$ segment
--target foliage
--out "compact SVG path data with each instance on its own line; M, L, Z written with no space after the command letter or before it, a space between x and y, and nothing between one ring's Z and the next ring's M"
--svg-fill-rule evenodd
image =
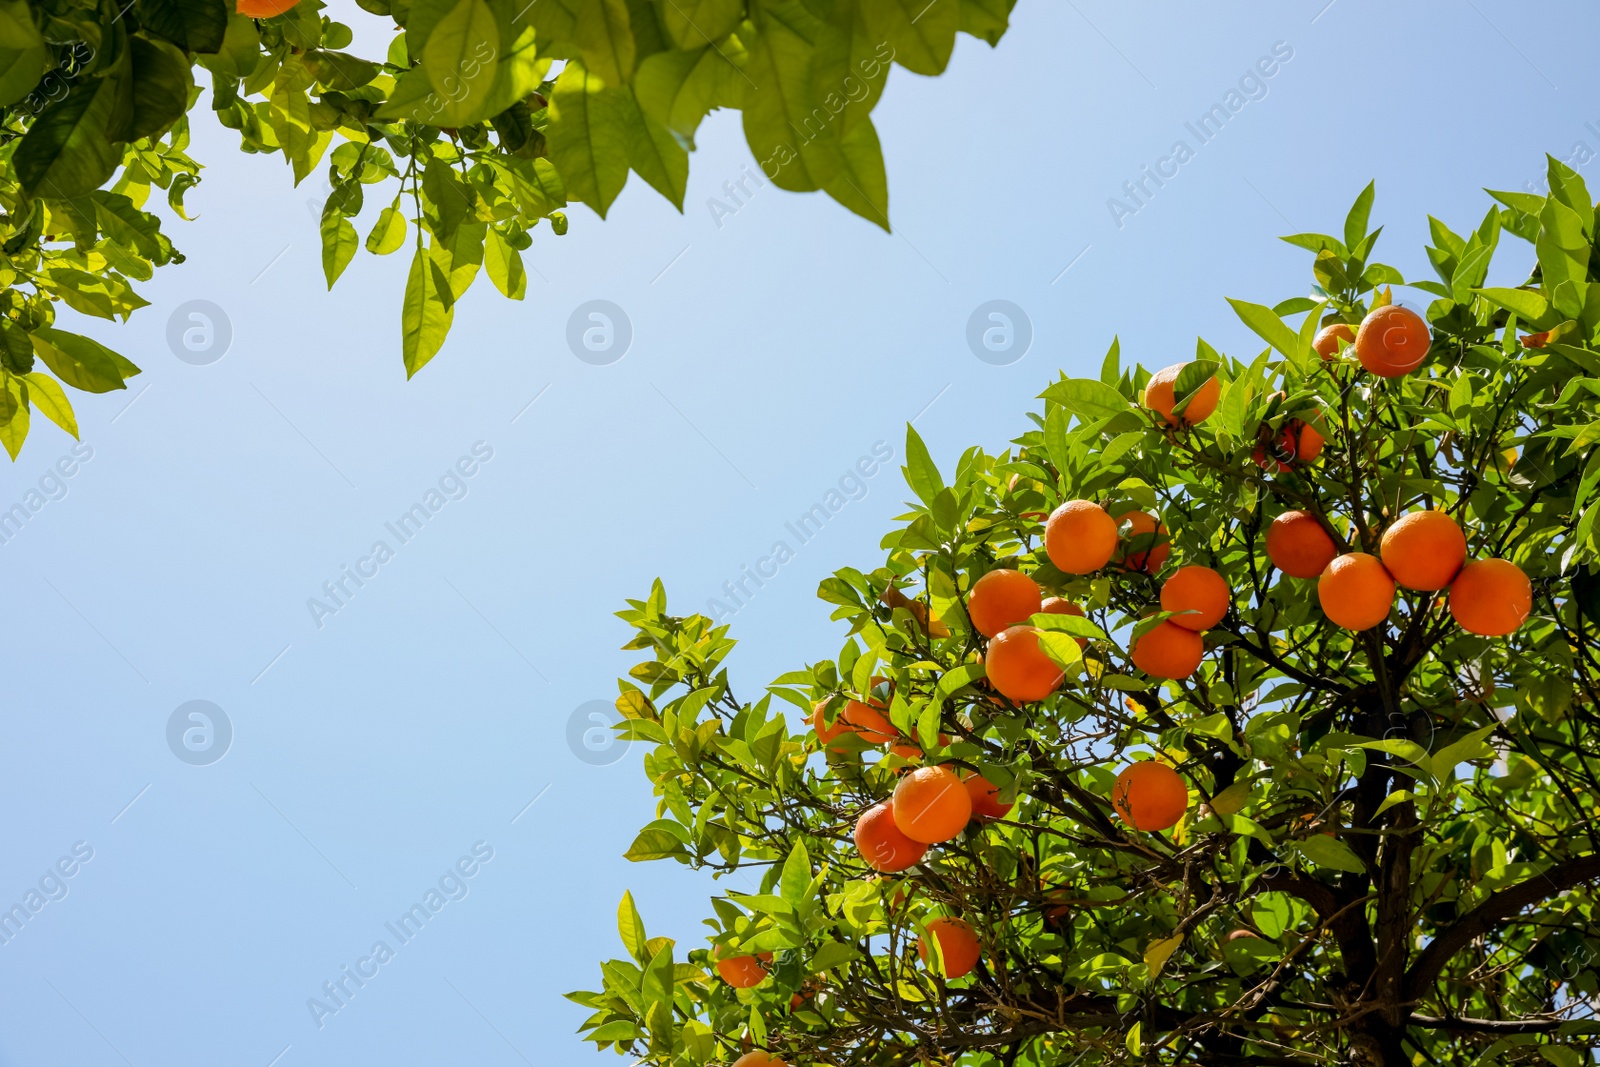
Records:
M1365 374L1349 350L1325 363L1310 346L1320 324L1359 321L1403 279L1373 258L1369 185L1341 234L1287 237L1315 255L1313 296L1234 307L1271 347L1246 361L1197 345L1224 385L1215 416L1175 431L1138 405L1147 371L1123 367L1114 343L1098 379L1060 379L1043 392L1044 414L1003 453L967 449L949 476L908 428L906 479L916 497L875 570L841 569L818 590L851 632L838 656L780 676L752 703L730 690L728 626L669 613L661 584L622 614L647 658L621 686L622 733L654 746L643 761L660 803L627 855L742 876L712 903L709 943L725 953L775 952L769 979L738 992L715 977L706 945L647 936L631 897L620 912L627 957L603 964L601 989L569 995L590 1010L586 1039L661 1067L697 1067L763 1048L793 1064L1592 1064L1600 934L1597 915L1600 695L1595 519L1600 510L1600 283L1592 201L1576 173L1551 160L1549 198L1510 192L1465 236L1432 219L1434 280L1409 283L1428 296L1433 348L1417 373L1386 380ZM1261 547L1266 525L1286 508L1324 515L1352 550L1369 550L1403 512L1445 508L1466 529L1471 555L1511 558L1533 579L1534 614L1509 638L1474 637L1453 624L1441 594L1402 592L1387 622L1360 634L1331 626L1307 583L1274 573ZM1192 679L1164 683L1141 675L1126 652L1139 619L1159 610L1157 579L1116 566L1079 578L1052 568L1041 546L1041 515L1069 497L1156 511L1171 531L1173 566L1203 563L1225 576L1235 599ZM850 842L856 816L891 793L900 769L922 759L980 772L1018 803L1003 820L973 824L903 875L874 877ZM1017 707L988 688L963 596L977 577L1006 564L1086 607L1088 619L1038 614L1033 623L1090 641L1052 643L1071 680L1050 700ZM1169 760L1191 786L1191 809L1170 833L1140 833L1114 814L1108 795L1118 768L1139 757ZM920 753L903 759L846 732L833 756L788 719L865 694L879 677L893 684L889 717ZM971 976L946 981L916 959L918 931L941 915L961 916L978 932L983 958ZM1259 427L1320 414L1328 442L1319 462L1269 474L1250 458ZM1532 242L1537 264L1523 286L1484 287L1504 237ZM1546 346L1523 349L1519 334L1552 331ZM1513 444L1523 450L1512 471L1498 457Z
M887 230L888 186L871 114L894 63L925 76L943 72L960 31L997 44L1016 0L359 0L367 13L392 20L398 31L382 58L351 54L352 29L325 16L322 0L308 0L269 18L235 12L235 0L0 0L0 437L14 458L27 432L30 404L75 434L70 407L57 381L31 369L36 355L65 385L94 392L119 389L138 368L92 341L54 328L55 303L98 317L123 319L145 303L131 287L165 263L182 260L145 204L156 186L179 215L200 168L186 153L197 65L209 76L211 109L250 153L281 153L298 185L327 160L328 196L321 214L322 266L330 289L362 246L378 256L411 250L401 314L402 351L408 378L437 354L450 327L454 306L482 269L508 299L524 298L530 233L542 220L564 235L568 201L582 202L604 216L633 172L682 210L695 130L713 108L741 109L745 135L768 182L791 191L820 190ZM364 238L353 225L369 196L384 204ZM246 0L246 12L272 8L272 0Z

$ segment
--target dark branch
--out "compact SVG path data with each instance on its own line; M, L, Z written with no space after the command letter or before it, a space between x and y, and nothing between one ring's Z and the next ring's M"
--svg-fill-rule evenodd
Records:
M1600 879L1600 854L1562 861L1540 875L1496 892L1436 936L1418 956L1406 977L1407 999L1415 1002L1433 985L1449 959L1473 940L1524 909L1583 883Z

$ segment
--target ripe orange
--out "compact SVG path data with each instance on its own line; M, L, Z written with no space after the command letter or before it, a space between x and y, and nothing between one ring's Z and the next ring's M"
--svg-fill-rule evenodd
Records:
M826 700L815 703L811 723L820 743L831 751L845 751L841 746L835 746L830 743L850 729L850 725L844 721L842 714L837 715L832 726L827 725L825 715Z
M912 840L899 829L895 822L892 801L883 801L864 812L859 818L854 831L854 842L864 861L876 871L894 873L905 870L920 861L927 848L926 844Z
M1216 625L1225 615L1231 601L1231 593L1226 582L1219 573L1209 567L1190 565L1181 568L1164 582L1160 594L1161 607L1165 611L1193 613L1175 615L1167 621L1192 631L1203 631Z
M973 773L963 780L964 787L970 798L973 815L979 819L990 820L1003 818L1015 805L1009 803L999 801L1000 789L979 774Z
M986 676L996 690L1013 702L1020 703L1043 700L1054 693L1064 679L1064 671L1040 648L1037 628L1020 624L1009 628L989 641L986 659Z
M1338 553L1334 541L1313 516L1302 511L1292 510L1279 515L1270 526L1265 537L1265 549L1272 564L1285 574L1299 578L1317 578Z
M299 0L239 0L237 7L238 14L252 18L267 18L281 14L295 7Z
M1136 543L1142 547L1131 551L1124 547L1117 553L1124 568L1152 574L1159 571L1171 553L1165 525L1159 524L1155 517L1143 511L1131 510L1114 517L1119 524L1127 521L1129 528L1124 545Z
M1215 411L1220 395L1220 383L1213 375L1192 394L1188 404L1182 413L1175 415L1173 410L1176 403L1175 382L1186 364L1177 364L1156 372L1147 383L1144 394L1144 406L1160 414L1167 423L1176 426L1183 422L1191 425L1201 423Z
M1165 830L1175 825L1187 810L1189 802L1187 785L1174 769L1164 763L1142 760L1125 767L1116 778L1112 792L1112 807L1136 829L1153 832Z
M931 614L927 604L909 597L891 585L885 590L880 599L884 604L892 609L903 608L909 612L922 630L931 637L941 638L950 636L950 632L938 617Z
M1397 377L1415 370L1426 357L1431 343L1431 334L1425 321L1416 313L1406 308L1393 304L1373 309L1362 322L1354 342L1359 360L1366 370L1382 377Z
M1104 567L1116 552L1118 537L1118 524L1101 507L1088 500L1069 500L1060 505L1048 519L1044 538L1047 555L1054 566L1068 574L1087 574Z
M1293 469L1293 465L1313 462L1319 457L1326 440L1312 424L1299 419L1288 419L1275 435L1265 423L1262 427L1263 436L1259 435L1251 457L1257 465L1268 472L1287 473Z
M1356 334L1355 328L1346 323L1335 323L1321 328L1314 338L1313 347L1324 360L1332 359L1337 352L1341 340L1347 343L1354 341Z
M716 959L715 966L718 973L726 983L735 988L741 989L750 988L761 983L769 976L764 964L772 959L772 953L762 953L759 958L755 955L742 955Z
M734 1061L731 1067L787 1067L786 1061L761 1049L753 1049Z
M852 699L847 704L839 716L839 721L853 729L865 740L874 744L881 744L894 741L898 736L898 732L888 718L879 710L883 705L871 705Z
M1029 617L1040 611L1042 603L1041 591L1033 579L1019 571L1011 569L996 569L985 574L973 583L967 598L968 613L975 628L986 637L993 637L1012 624L1028 621Z
M1400 586L1413 590L1430 591L1442 589L1452 581L1465 562L1467 545L1463 532L1454 519L1442 511L1427 510L1404 515L1384 532L1380 544L1380 556L1385 567Z
M1083 609L1078 605L1060 597L1051 597L1044 600L1040 609L1040 613L1070 615L1078 617L1086 617ZM1080 648L1084 648L1088 645L1087 638L1074 638Z
M1329 563L1318 580L1318 595L1323 611L1330 620L1342 628L1357 631L1367 630L1382 623L1388 617L1395 595L1395 581L1379 558L1363 552L1353 552L1337 557Z
M911 840L929 844L951 840L963 831L972 817L971 798L958 775L944 765L919 768L902 777L893 794L892 809L897 827Z
M1174 624L1170 621L1163 621L1134 641L1130 654L1134 665L1143 672L1157 678L1172 679L1188 678L1199 667L1204 651L1204 642L1197 632Z
M949 979L960 978L972 971L980 957L980 946L970 925L962 920L954 918L937 918L926 924L926 933L919 940L918 951L919 957L924 963L928 963L929 955L927 939L929 935L936 939L943 959L945 977Z
M923 750L920 744L908 739L903 739L889 746L889 751L893 754L909 760L922 758ZM951 740L949 735L940 732L938 736L938 742L940 746L948 746Z
M1531 582L1517 565L1505 559L1491 558L1469 562L1463 567L1450 586L1448 596L1449 610L1459 625L1468 632L1482 636L1502 636L1512 633L1522 625L1531 610L1532 600Z

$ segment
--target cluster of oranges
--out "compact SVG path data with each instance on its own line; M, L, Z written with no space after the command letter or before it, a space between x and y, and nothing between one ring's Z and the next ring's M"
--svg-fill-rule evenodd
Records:
M1448 611L1467 633L1503 637L1520 627L1531 610L1531 584L1519 567L1504 558L1468 560L1466 537L1454 518L1437 509L1406 513L1382 532L1378 553L1341 552L1327 519L1298 509L1282 513L1269 525L1264 548L1274 568L1295 579L1316 579L1318 598L1326 618L1354 632L1378 626L1390 616L1398 586L1420 592L1447 590ZM963 776L946 766L919 767L903 773L891 797L861 814L853 831L862 860L877 872L902 873L922 861L928 848L959 836L973 820L1002 819L1013 805L1000 803L999 789L979 774ZM1030 575L1005 567L991 570L972 584L965 604L973 627L988 640L984 658L988 684L1016 704L1044 700L1054 693L1066 678L1062 669L1041 646L1039 629L1030 620L1041 613L1084 616L1083 607L1043 591ZM1066 575L1088 575L1115 563L1127 571L1158 575L1170 554L1166 529L1155 516L1135 509L1115 515L1091 500L1067 500L1046 518L1044 548L1051 563ZM1187 565L1175 570L1160 586L1160 609L1168 616L1134 638L1129 657L1147 675L1170 680L1190 677L1204 658L1203 632L1221 622L1232 606L1232 592L1223 576L1209 566ZM1359 326L1329 324L1316 335L1313 347L1326 361L1352 345L1364 370L1389 379L1414 371L1426 358L1432 342L1426 322L1408 308L1386 305L1371 312ZM1123 768L1112 788L1112 808L1134 829L1157 833L1175 826L1189 809L1189 786L1172 767L1160 761L1140 761ZM832 724L825 720L826 701L816 704L811 723L826 750L841 751L834 743L844 732L912 760L922 753L886 716L889 683L876 679L867 700L848 700ZM1143 404L1171 426L1196 425L1212 415L1220 401L1220 383L1213 376L1196 388L1179 411L1175 389L1184 364L1162 369L1148 380ZM1257 438L1252 459L1269 473L1316 461L1325 443L1313 420L1287 419L1280 430L1265 425ZM982 950L973 928L959 917L929 920L917 948L925 963L935 939L946 978L964 977L976 966ZM767 978L770 954L728 957L716 960L716 969L726 983L749 989ZM757 1049L738 1060L733 1067L787 1067L781 1060ZM948 631L926 609L902 596L892 606L923 609L917 620L931 630Z

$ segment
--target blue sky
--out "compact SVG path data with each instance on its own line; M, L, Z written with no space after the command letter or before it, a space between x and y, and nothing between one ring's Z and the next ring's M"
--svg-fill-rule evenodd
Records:
M1308 258L1277 235L1338 228L1355 193L1375 177L1381 259L1420 279L1429 211L1462 232L1483 218L1486 188L1539 186L1545 151L1583 163L1600 148L1600 71L1570 58L1600 30L1600 11L1574 2L1528 7L1505 0L1388 6L1350 0L1231 4L1226 12L1101 0L1022 0L998 50L963 37L947 75L931 81L896 70L875 116L888 166L895 233L887 236L826 199L760 187L731 215L707 205L751 161L734 115L714 115L702 129L683 215L634 180L604 224L578 206L567 238L535 232L527 300L507 303L483 281L460 303L448 347L413 382L404 381L397 334L403 258L359 257L331 295L322 284L311 187L294 190L281 159L239 155L234 136L197 111L195 153L209 168L187 201L198 221L168 225L188 262L160 271L131 325L71 324L121 349L145 369L129 392L77 401L85 449L43 422L0 480L0 509L43 485L50 498L0 550L11 620L1 657L9 682L0 906L55 894L0 951L0 1064L151 1064L586 1064L594 1058L571 1034L584 1013L558 995L597 982L597 962L618 952L613 914L623 889L633 888L651 932L695 939L709 886L672 865L629 865L619 854L655 812L636 749L611 762L580 759L569 745L569 720L632 663L615 610L661 575L675 607L697 610L784 540L795 551L735 616L735 678L748 694L780 672L836 652L842 635L813 591L834 567L875 563L877 541L906 494L897 471L909 418L946 466L973 442L999 451L1057 370L1092 374L1115 333L1127 358L1158 367L1189 358L1197 333L1235 356L1257 349L1223 297L1270 303L1306 291ZM569 316L593 299L622 307L633 333L624 358L603 366L579 360L565 343ZM1033 333L1026 356L1004 366L977 359L965 340L972 311L994 299L1021 307ZM216 304L232 326L230 350L209 366L180 361L165 341L170 316L195 299ZM221 707L233 732L226 756L205 766L179 760L167 743L169 719L194 699ZM804 545L785 530L876 449L893 452ZM306 1005L347 967L377 971L338 1012L315 1019ZM371 574L332 615L307 609L349 566ZM432 889L443 906L406 942L387 929ZM403 542L387 528L433 489L442 505ZM1188 128L1233 90L1239 107L1205 142ZM1514 241L1503 259L1514 284L1532 254Z

